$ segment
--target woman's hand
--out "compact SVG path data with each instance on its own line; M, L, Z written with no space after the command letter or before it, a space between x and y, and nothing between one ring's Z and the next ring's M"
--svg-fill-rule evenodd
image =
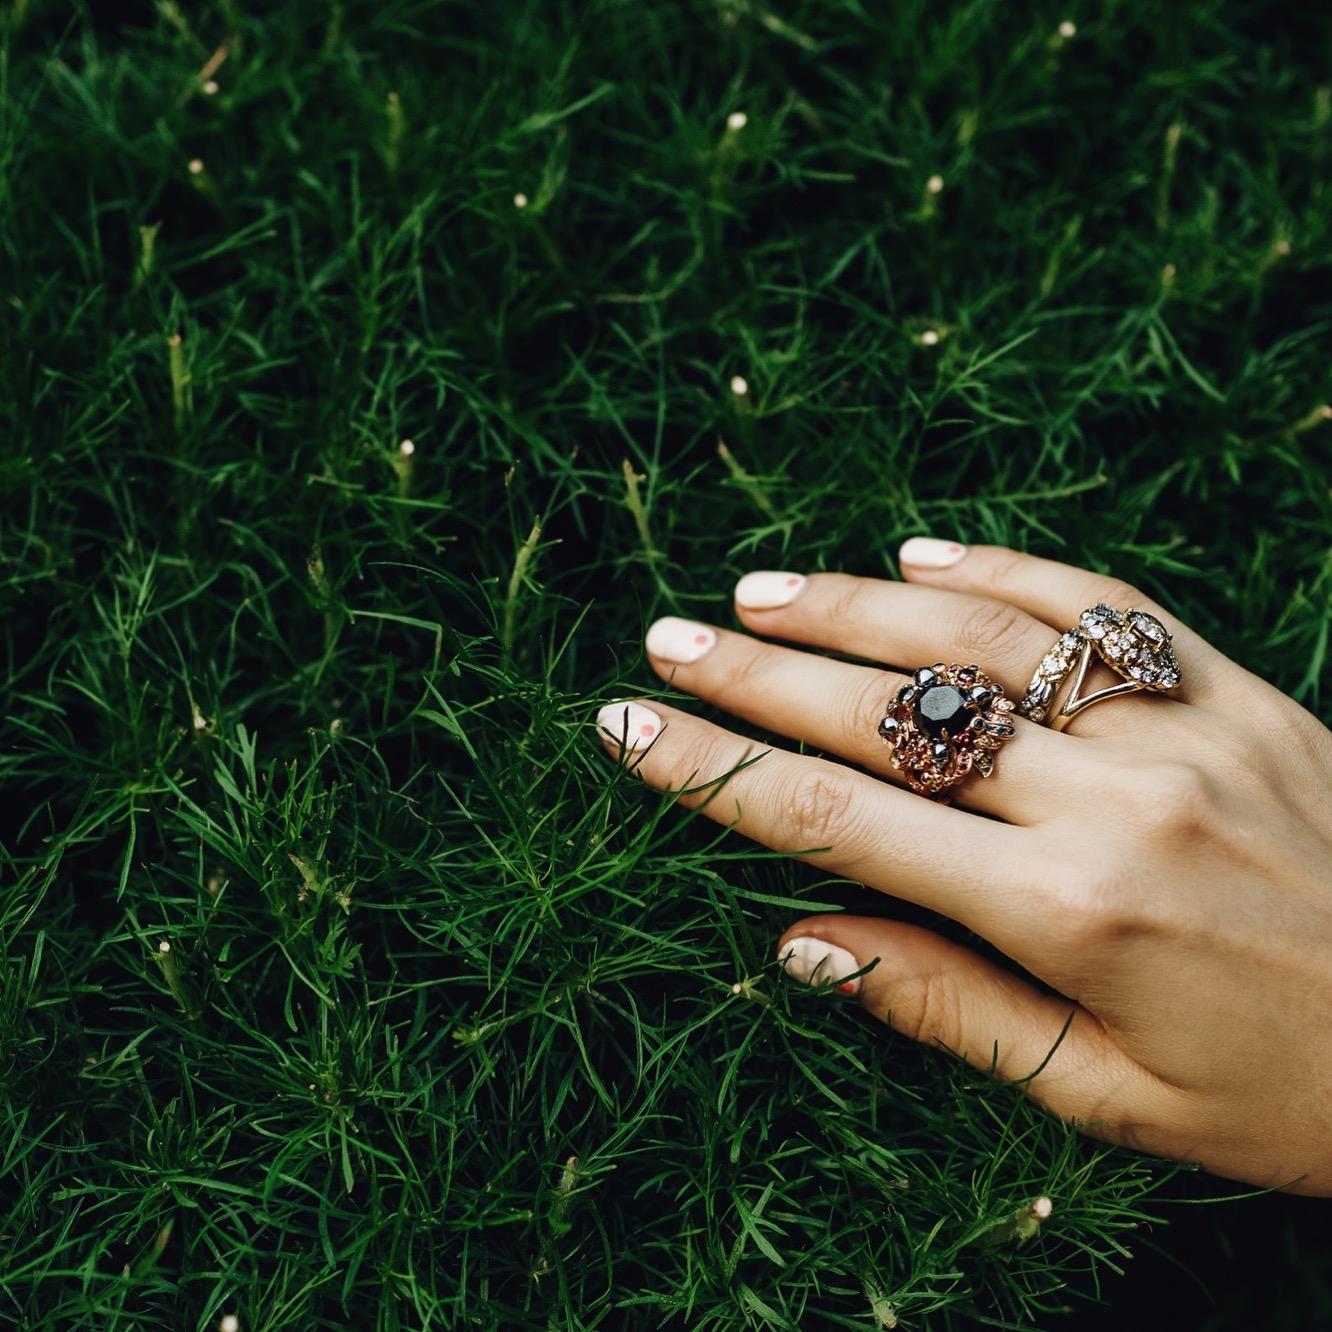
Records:
M895 920L830 914L799 920L776 946L790 974L819 985L827 980L906 1036L935 1043L1006 1079L1022 1079L1037 1102L1100 1137L1258 1185L1332 1195L1332 736L1309 712L1219 653L1136 590L1105 577L1007 550L913 538L901 550L906 584L836 575L750 574L736 586L736 611L750 635L668 618L647 633L648 656L661 678L758 726L796 739L830 759L766 749L732 731L658 704L609 704L598 717L602 740L652 785L764 844L956 918L1058 992L1054 996L961 945ZM939 661L979 664L1017 700L1052 642L1095 602L1153 612L1172 630L1184 684L1170 696L1139 694L1105 700L1077 715L1063 734L1020 718L988 781L972 774L948 808L904 789L875 727L910 670ZM762 640L780 639L888 664L897 675Z

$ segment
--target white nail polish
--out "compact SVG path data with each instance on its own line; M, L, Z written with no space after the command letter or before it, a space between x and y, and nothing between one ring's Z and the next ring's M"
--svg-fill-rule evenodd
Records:
M647 748L661 732L663 723L657 714L641 704L627 701L618 701L603 706L597 714L596 723L598 730L611 741L623 745L627 752Z
M965 546L957 542L925 537L912 537L903 544L899 552L899 560L903 564L925 569L942 569L950 567L960 561L967 552Z
M793 601L803 589L807 581L805 576L785 571L756 571L745 575L737 583L734 594L736 604L743 609L758 610L783 607Z
M672 616L668 616L658 620L650 627L646 636L646 646L649 654L667 662L677 664L690 664L700 659L710 651L717 641L716 631L700 623Z
M778 951L778 958L789 977L815 986L831 981L839 992L850 995L859 993L861 978L842 979L859 970L861 965L848 950L809 936L799 936L788 940Z

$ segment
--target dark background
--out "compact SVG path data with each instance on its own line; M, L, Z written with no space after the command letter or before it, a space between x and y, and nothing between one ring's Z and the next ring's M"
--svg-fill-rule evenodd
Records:
M867 1281L899 1302L902 1326L1301 1328L1332 1323L1325 1202L1275 1197L1197 1206L1236 1189L1077 1140L1033 1109L771 974L771 943L805 902L893 906L702 828L611 773L587 729L600 701L654 688L639 642L657 613L726 618L733 579L755 566L892 575L898 542L921 532L1008 544L1129 578L1242 662L1326 717L1329 608L1329 20L1315 7L1228 2L1052 4L360 3L6 4L0 86L0 654L6 704L0 763L0 1321L32 1329L209 1327L234 1308L246 1327L865 1327ZM974 1236L1047 1190L1057 1213L1032 1246L982 1255ZM745 1240L761 1203L782 1267ZM758 977L771 1007L733 1002L735 978ZM583 1162L571 1202L559 1188L570 1155ZM1135 1253L1124 1279L1107 1273L1120 1242Z

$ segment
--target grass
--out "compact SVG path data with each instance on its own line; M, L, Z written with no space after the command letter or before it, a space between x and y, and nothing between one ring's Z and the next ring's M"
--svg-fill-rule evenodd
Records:
M1186 1236L1204 1287L1191 1326L1249 1327L1265 1280L1290 1328L1328 1317L1319 1214L1293 1199L1178 1207L1226 1188L1079 1137L1015 1095L774 974L771 945L792 915L825 904L891 909L881 898L708 829L607 766L586 725L600 700L651 688L640 633L660 611L726 617L733 578L754 566L891 575L897 542L920 531L1009 543L1133 578L1235 657L1325 714L1329 612L1329 95L1324 18L1267 2L859 5L843 0L450 5L414 0L123 5L6 0L0 32L0 399L5 717L0 1005L0 1324L40 1330L211 1327L233 1312L244 1329L1081 1327L1147 1316L1165 1300L1115 1273ZM1020 1218L1045 1193L1055 1214L1026 1240Z

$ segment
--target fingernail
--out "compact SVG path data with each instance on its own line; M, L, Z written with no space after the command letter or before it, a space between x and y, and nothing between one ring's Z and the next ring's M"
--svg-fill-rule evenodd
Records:
M899 550L899 559L901 563L924 569L942 569L950 567L960 561L966 553L966 547L960 543L925 537L914 537L907 540Z
M638 703L626 701L618 701L603 706L597 714L596 723L599 732L612 742L623 745L627 751L645 748L655 740L662 730L662 719L653 711Z
M744 609L754 610L776 608L789 604L801 592L807 581L805 576L785 571L756 571L745 575L737 583L734 594L736 604Z
M689 664L698 660L711 650L717 640L716 631L700 623L672 616L657 620L649 629L646 638L646 647L650 655L675 664Z
M788 939L778 950L778 958L787 974L794 979L813 985L821 984L829 981L837 982L834 987L841 993L851 995L858 993L860 986L860 977L840 980L861 969L860 964L848 950L807 935Z

